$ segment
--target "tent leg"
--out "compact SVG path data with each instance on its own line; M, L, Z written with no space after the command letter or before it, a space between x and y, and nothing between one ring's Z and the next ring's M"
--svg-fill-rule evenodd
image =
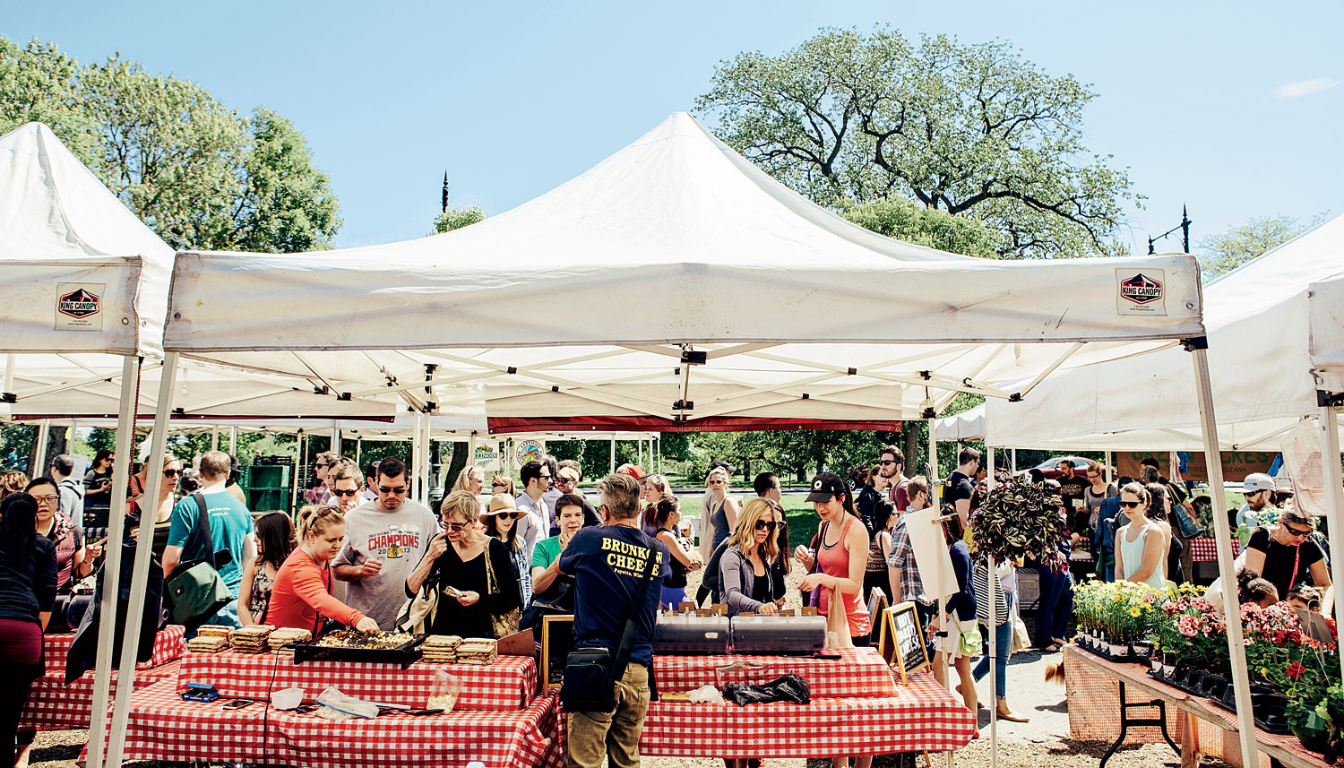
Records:
M35 455L33 463L29 470L30 477L39 477L47 474L48 468L45 464L50 434L50 421L44 419L40 423Z
M1016 449L1010 449L1010 472L1012 475L1016 475L1018 467L1017 466L1017 460Z
M145 603L155 521L153 514L142 514L136 550L130 602L127 611L118 676L117 693L114 703L106 765L120 767L125 736L125 728L134 687L136 656ZM146 459L146 466L160 466L165 452L177 372L178 352L168 352L163 363L150 451ZM160 471L147 472L148 481L144 497L151 499L157 498L163 475Z
M1326 517L1330 531L1329 541L1334 599L1334 617L1344 616L1344 539L1339 532L1344 530L1340 520L1341 513L1344 509L1343 489L1344 481L1341 476L1340 448L1336 410L1329 407L1321 407L1318 421L1321 432L1321 455L1325 496ZM1344 653L1339 659L1344 669Z
M217 424L212 426L211 433L211 451L217 451L219 444L219 428Z
M357 438L356 442L355 459L356 464L359 464L362 472L362 438Z
M1107 450L1104 455L1105 469L1105 479L1108 484L1113 482L1112 461L1112 454L1110 450Z
M995 585L997 568L994 555L990 554L987 559L988 611L988 623L990 627L988 642L990 663L989 677L992 701L989 706L991 718L990 724L991 768L997 768L997 724L998 696L1007 692L997 690L997 666L1000 662L997 655L997 637L999 629L995 623L997 598Z
M241 462L241 458L239 454L238 431L237 426L230 426L230 452L233 457Z
M616 469L616 439L614 433L610 438L610 446L609 473L614 473Z
M1236 698L1242 761L1244 766L1258 766L1256 731L1251 710L1249 681L1239 604L1237 600L1238 591L1231 550L1232 532L1226 514L1213 514L1216 534L1215 543L1224 598L1227 604L1224 610L1234 689ZM1206 349L1197 344L1191 349L1211 499L1215 500L1215 512L1222 507L1217 506L1224 497L1222 467Z
M306 442L304 432L301 427L297 433L298 444L296 451L297 460L294 475L292 479L291 498L291 503L290 507L291 515L298 511L297 502L299 484L303 482L303 478L306 474L305 470L306 462Z
M331 431L330 446L330 451L338 456L342 454L341 447L341 431L339 427L334 426Z
M89 738L89 765L93 768L102 768L104 755L104 739L114 643L117 590L105 589L100 602L100 620ZM111 510L124 509L126 505L127 487L132 459L134 428L142 359L132 356L124 358L115 447L116 455L121 458L114 463L113 474ZM104 577L106 584L120 584L123 547L118 543L125 541L125 514L109 514L108 546Z

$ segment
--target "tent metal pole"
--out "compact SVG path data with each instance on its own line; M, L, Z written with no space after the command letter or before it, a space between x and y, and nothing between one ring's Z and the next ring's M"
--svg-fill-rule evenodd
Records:
M300 427L297 434L298 444L296 451L297 459L294 475L292 479L290 511L292 515L297 510L298 486L303 482L302 477L306 476L306 454L305 450L306 444L304 430Z
M1018 468L1017 463L1017 456L1016 449L1010 449L1010 473L1015 476Z
M1226 514L1214 514L1216 552L1224 598L1227 604L1224 612L1236 703L1242 766L1258 766L1256 730L1253 718L1244 640L1231 545L1232 531ZM1211 499L1224 500L1222 467L1205 339L1196 339L1189 347L1192 355ZM1222 507L1215 506L1215 512Z
M610 443L609 474L615 472L616 466L616 438L614 432L610 437Z
M330 446L330 451L338 456L340 456L342 452L341 439L341 431L339 426L333 426L331 431Z
M211 451L217 451L219 444L219 427L217 423L211 427Z
M14 353L9 353L6 357L6 365L4 381L4 392L9 393L14 392L13 384L15 376L16 357Z
M1105 479L1108 484L1113 482L1112 459L1112 452L1108 450L1104 453L1105 471Z
M422 457L422 486L424 498L423 503L428 504L430 500L429 497L432 484L433 469L431 465L432 457L432 445L431 414L427 412L422 415L422 423L423 434L421 443Z
M362 437L356 439L355 461L362 471Z
M121 766L126 727L134 686L136 659L146 597L155 521L155 515L145 513L141 515L131 588L131 596L127 611L110 735L106 766ZM145 465L149 467L161 466L165 452L177 372L178 352L168 352L163 363L150 450ZM157 500L163 476L162 472L148 471L145 498Z
M241 458L239 454L238 430L237 426L230 426L230 452L233 457L241 462Z
M420 490L419 459L420 424L420 411L415 411L413 417L413 428L411 438L411 464L410 481L412 485L411 498L417 501L422 501Z
M988 622L990 626L990 638L988 638L990 665L990 686L991 692L990 717L991 768L997 768L998 745L997 738L997 724L998 696L1007 692L997 690L997 638L1000 627L995 623L997 598L996 594L997 568L994 555L990 554L987 560L988 610Z
M656 440L657 454L657 460L656 464L658 468L659 473L661 473L661 433L659 433Z
M29 473L31 477L38 477L47 474L47 467L45 466L47 449L50 435L50 421L45 419L40 422L35 458Z
M1330 532L1329 540L1334 600L1334 617L1344 616L1344 537L1339 532L1344 530L1340 520L1341 513L1344 509L1344 480L1341 475L1340 448L1336 409L1326 406L1320 408L1318 422L1321 438L1322 477L1325 494L1326 517ZM1341 654L1340 663L1344 670L1344 654Z
M100 602L99 642L97 649L89 741L90 748L88 761L91 768L103 768L107 707L110 689L111 666L115 640L115 620L118 590L105 589ZM114 462L113 472L111 510L125 509L128 487L129 471L133 463L132 452L141 360L138 356L126 356L123 361L115 449L118 460ZM110 514L104 571L105 584L120 584L123 547L120 542L125 541L125 514Z

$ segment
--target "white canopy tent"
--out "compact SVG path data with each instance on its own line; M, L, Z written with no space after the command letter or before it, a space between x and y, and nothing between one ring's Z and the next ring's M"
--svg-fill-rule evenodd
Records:
M1220 448L1278 450L1286 434L1306 419L1314 422L1320 442L1324 504L1331 531L1330 542L1336 616L1344 616L1344 482L1341 478L1339 409L1344 405L1344 216L1338 216L1211 283L1207 290L1206 314L1214 397L1218 405ZM1202 411L1188 389L1194 383L1176 351L1165 351L1141 358L1080 367L1048 376L1023 402L987 402L988 440L1018 446L1066 445L1074 448L1187 449L1198 443ZM1219 526L1220 540L1230 535ZM1215 488L1213 498L1221 498L1221 488ZM1245 659L1235 648L1233 659ZM1231 569L1220 560L1223 574Z
M985 407L983 403L968 410L961 413L936 419L931 424L934 439L938 441L948 441L985 440Z
M450 387L481 381L491 431L560 426L691 430L895 425L898 419L927 417L962 390L1000 399L1021 396L1053 370L1155 350L1192 338L1202 405L1210 415L1197 268L1190 256L1035 262L977 260L908 245L861 229L792 193L721 143L687 115L678 114L580 177L512 211L444 235L385 246L291 256L220 253L178 254L165 337L169 373L180 356L305 381L316 374L336 397L398 392L422 401L428 413L456 398ZM161 383L153 453L160 453L175 391L170 374ZM1011 392L987 382L1021 379L1025 382ZM1249 709L1241 714L1243 731L1251 731ZM1243 738L1243 754L1254 755L1254 742ZM1233 620L1232 641L1240 642L1240 624Z

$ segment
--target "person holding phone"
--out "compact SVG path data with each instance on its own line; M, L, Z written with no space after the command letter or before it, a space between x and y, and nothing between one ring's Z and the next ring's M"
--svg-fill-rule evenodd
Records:
M435 611L425 625L430 634L456 634L464 637L499 638L492 617L507 614L522 608L522 596L512 556L507 545L501 540L488 536L477 528L480 506L477 496L466 490L449 493L440 508L445 533L434 536L420 562L405 579L404 593L406 598L415 597L426 583L442 592Z

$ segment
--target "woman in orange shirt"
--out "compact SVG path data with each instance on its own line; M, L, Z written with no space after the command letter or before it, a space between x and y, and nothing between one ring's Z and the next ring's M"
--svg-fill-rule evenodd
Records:
M316 637L321 626L323 616L366 633L377 633L379 628L375 620L348 606L331 595L332 575L330 563L340 552L345 535L345 520L338 507L330 505L303 507L298 516L298 530L300 545L285 561L276 576L266 618L268 623L277 627L288 627L311 630Z

